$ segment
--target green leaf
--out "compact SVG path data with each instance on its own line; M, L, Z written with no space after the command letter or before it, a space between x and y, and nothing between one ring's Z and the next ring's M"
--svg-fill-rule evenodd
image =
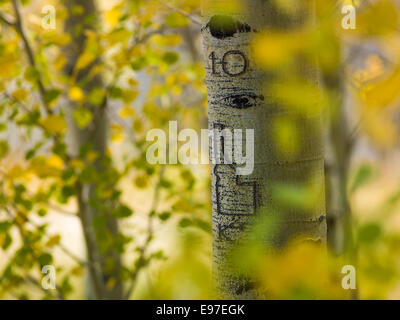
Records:
M84 183L91 183L95 181L98 176L98 175L94 167L90 166L86 166L82 171L80 175L80 180Z
M169 65L172 65L176 63L179 59L179 55L175 52L170 51L172 52L167 52L163 54L162 60Z
M98 230L104 228L107 224L107 220L105 216L103 215L98 215L94 217L92 221L92 225L95 230Z
M131 63L131 66L134 71L138 71L144 68L147 64L147 59L145 57L141 57L135 60Z
M12 224L11 222L7 221L4 221L0 222L0 233L6 232L11 228Z
M159 183L160 185L160 187L167 189L171 188L172 187L172 183L168 180L164 179L161 179Z
M113 210L112 215L117 218L125 218L130 216L134 213L133 212L131 209L124 205L122 205Z
M52 263L53 259L53 258L50 254L46 253L42 253L38 258L38 261L41 266L41 267L46 265L50 265Z
M36 154L36 150L35 149L32 149L28 150L25 154L25 159L28 160L32 159L35 155Z
M154 252L153 252L150 257L150 258L154 259L163 260L167 258L165 255L163 250L159 250Z
M36 68L30 66L30 67L27 68L24 74L25 79L29 81L36 81L39 77L40 74Z
M65 143L56 143L52 149L52 152L57 155L61 156L61 157L65 155L67 150L67 147Z
M169 212L164 212L160 214L159 213L158 218L162 221L166 221L171 217L171 213Z
M7 142L8 141L2 140L0 140L0 159L4 157L8 154L9 150L9 146Z
M179 222L179 227L184 228L188 227L192 225L192 220L188 218L184 217L186 218L182 218Z
M12 243L12 239L9 233L5 233L3 236L0 236L0 240L1 246L4 251L8 249Z
M212 229L211 224L206 221L199 219L195 219L195 223L194 225L200 229L208 233L211 233Z
M86 128L91 122L93 118L93 115L91 111L87 109L83 108L78 108L74 110L73 115L74 120L78 127L82 129Z
M123 90L120 87L114 86L110 89L109 94L110 92L110 97L113 99L117 99L121 98L123 94Z
M353 193L358 189L366 184L370 181L373 176L373 169L371 166L367 164L362 164L357 171L353 180L351 188L350 187L350 192Z
M56 89L49 89L45 94L45 102L49 104L50 103L56 99L61 95L61 91Z
M94 106L100 106L104 101L106 94L106 92L101 88L94 88L90 93L89 98L89 102Z
M42 208L38 210L38 215L41 217L43 217L47 215L47 210L43 208Z
M57 199L58 201L59 202L64 204L68 202L68 199L74 195L75 195L75 190L74 186L70 185L66 185L62 187L59 195Z
M369 223L367 224L366 224L361 227L360 228L358 232L358 241L361 243L372 243L377 241L381 236L383 232L382 233L382 228L379 224L375 223Z
M83 158L85 158L90 151L93 150L93 144L91 142L87 142L87 143L82 144L79 151L79 156Z
M64 170L61 176L61 177L63 181L67 181L74 176L75 172L74 169L70 168L69 168L65 170Z
M186 27L189 23L189 19L185 16L178 12L176 12L169 14L165 19L165 25L171 28L181 28Z

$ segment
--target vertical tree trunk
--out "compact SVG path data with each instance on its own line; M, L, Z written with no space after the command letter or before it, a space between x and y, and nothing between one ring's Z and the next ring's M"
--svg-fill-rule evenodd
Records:
M357 253L353 237L352 222L352 215L347 192L347 187L351 155L354 142L349 131L348 120L345 108L345 89L343 76L339 68L335 72L324 72L322 76L325 86L327 86L335 100L333 100L328 113L326 121L325 162L326 191L327 227L327 240L328 246L332 252L345 258L348 264L357 266ZM349 290L349 297L352 299L358 299L358 290Z
M342 254L349 251L352 245L351 220L351 215L349 202L347 196L347 185L349 165L351 153L352 143L349 132L347 120L344 107L344 94L343 80L339 71L330 74L326 73L322 75L325 85L332 91L332 96L336 97L332 104L331 109L327 117L326 134L326 151L325 172L327 184L326 191L326 195L328 231L328 246L337 254Z
M89 290L89 298L100 299L120 299L122 295L122 284L120 280L120 270L121 262L119 254L113 251L105 253L100 251L96 237L96 232L93 227L93 220L99 213L90 202L95 196L96 185L92 183L82 183L78 181L76 185L80 218L87 248L89 276L90 281ZM106 111L107 105L106 97L100 106L94 106L87 102L83 107L91 111L93 119L87 128L83 129L79 128L71 116L77 105L74 101L69 101L67 112L70 122L70 133L71 143L69 151L73 157L77 156L81 147L91 143L93 151L97 153L98 157L94 165L97 172L104 170L101 163L105 155L107 143L107 132L108 124ZM78 59L85 47L86 36L85 30L96 30L97 18L97 10L93 0L69 0L65 2L68 12L68 18L65 25L66 31L71 35L72 41L65 49L67 60L65 71L67 76L72 77ZM90 72L94 66L99 64L101 60L98 58L84 69L78 71L75 76L75 82L83 91L87 97L93 88L103 88L104 84L100 75L91 76ZM116 219L107 216L107 232L115 236L118 234L118 225ZM105 258L113 259L115 266L113 272L105 274ZM110 277L115 285L106 285ZM81 8L82 13L76 8Z
M207 3L203 10L204 24L202 29L204 49L209 108L209 129L254 129L254 170L252 174L240 176L236 174L236 165L220 164L211 163L212 181L213 225L213 261L217 288L222 295L233 298L257 297L249 277L235 275L230 266L230 250L232 246L250 237L251 225L256 221L256 217L271 215L275 220L267 220L274 224L273 232L263 236L263 242L268 247L283 247L292 239L299 236L307 240L326 242L325 202L324 193L324 172L321 119L319 113L301 114L277 101L269 90L269 85L273 75L261 70L255 65L251 48L252 37L258 32L264 30L286 30L299 27L310 12L305 12L294 18L290 18L277 10L270 0L255 0L244 2L241 9L228 15L224 13L231 4L230 0L215 0ZM313 183L316 196L310 208L295 208L282 202L275 192L276 186L282 184L299 186ZM294 157L280 149L274 136L273 128L281 120L290 121L297 128L301 151ZM317 75L315 68L300 60L293 72L306 81L316 84ZM221 138L221 152L226 148L227 140Z

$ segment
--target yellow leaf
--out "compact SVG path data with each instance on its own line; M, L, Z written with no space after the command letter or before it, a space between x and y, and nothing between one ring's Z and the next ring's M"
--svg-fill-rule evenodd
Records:
M400 67L395 72L388 77L381 81L371 85L364 87L361 91L361 96L364 104L371 107L375 107L382 108L394 102L400 98Z
M11 168L11 169L7 171L7 174L10 179L13 179L22 177L28 173L27 170L26 170L19 165L16 165Z
M221 1L209 0L204 0L202 3L205 12L211 12L214 14L222 14L226 15L233 14L240 12L242 12L243 8L242 7L242 0Z
M122 99L125 103L129 103L133 101L137 98L138 94L138 91L136 90L124 90L122 93Z
M128 118L134 115L135 114L135 110L131 107L130 106L126 106L120 110L119 114L121 118Z
M176 34L172 34L168 35L155 35L152 37L152 41L153 41L157 44L165 46L177 46L182 43L182 38L180 35Z
M124 137L124 129L122 126L116 125L112 125L111 128L111 140L114 142L120 142Z
M285 33L281 32L282 33L266 33L257 35L254 40L253 45L253 49L255 56L255 61L262 67L267 69L272 68L278 68L291 62L296 53L304 49L304 44L308 41L303 39L305 35L298 32Z
M27 94L28 94L26 90L22 88L21 88L19 89L18 89L14 91L13 91L12 95L16 100L20 101L24 100L27 96Z
M178 85L174 85L176 86L173 86L171 91L173 95L178 96L180 96L182 93L182 87Z
M80 55L77 61L75 69L78 70L82 69L86 67L95 60L96 56L89 52L85 51L84 53Z
M138 132L138 134L143 132L144 128L143 122L139 119L135 119L133 122L132 127L133 125L133 129L137 134Z
M76 86L73 86L69 91L69 97L70 99L75 101L79 101L83 100L84 96L82 89Z
M74 159L70 161L70 166L73 168L77 170L81 170L85 167L85 163L81 160L78 159Z
M107 23L110 27L114 27L118 24L119 20L122 15L120 11L118 5L111 10L107 11L105 15L105 19Z
M148 185L148 177L145 175L140 175L135 178L134 183L138 188L143 189L147 187Z
M47 160L47 165L53 168L61 170L64 166L64 162L59 156L55 155L51 155Z
M272 122L272 127L274 139L274 143L276 143L277 147L277 152L279 152L281 157L283 157L286 159L294 159L298 153L301 143L300 136L301 133L297 127L296 129L295 123L290 119L283 117L278 117Z
M321 114L322 109L326 102L326 97L324 94L316 84L311 82L307 82L295 79L285 79L287 80L273 83L270 88L273 95L278 101L285 103L286 106L299 113L308 116Z
M136 86L140 83L135 79L133 78L129 78L128 80L128 84L131 86Z
M81 276L83 271L82 268L83 267L78 266L74 267L71 271L71 274L75 276Z
M398 128L397 128L392 114L386 110L379 110L367 108L363 107L362 110L363 128L372 142L381 147L389 149L394 147L398 141Z
M98 152L92 150L87 153L86 158L89 163L93 163L99 156Z
M399 21L398 10L394 1L390 0L381 0L379 1L375 1L357 15L357 27L355 31L364 36L384 36L390 34L397 33Z
M49 158L47 158L43 156L39 156L33 159L29 167L37 176L42 178L57 177L61 174L64 164L61 158L55 155L53 155Z
M53 67L56 71L58 71L62 69L65 65L67 62L67 60L64 55L60 55L54 62Z
M106 284L106 286L108 290L112 290L115 286L116 282L116 279L113 277L109 278L109 279Z
M52 247L59 244L61 238L60 235L55 235L51 237L50 237L46 244L47 247Z
M59 134L63 134L66 130L67 129L67 125L65 120L62 116L56 115L51 115L41 120L40 119L40 124L48 131L51 133Z

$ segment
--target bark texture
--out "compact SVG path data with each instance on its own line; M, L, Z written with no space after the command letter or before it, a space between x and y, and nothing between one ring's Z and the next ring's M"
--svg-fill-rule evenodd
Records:
M255 291L251 276L239 275L232 271L230 260L232 247L252 236L251 226L262 216L270 216L275 219L263 220L274 224L271 232L265 232L260 239L267 247L282 248L291 240L297 237L319 242L326 243L326 229L324 187L324 167L322 143L322 127L319 113L301 114L277 101L269 90L269 84L275 75L261 70L255 65L251 48L251 41L256 33L263 30L286 30L299 27L310 13L299 10L299 16L289 18L274 8L273 1L261 0L246 1L240 11L227 15L221 9L225 4L229 6L230 0L215 0L203 8L203 25L202 29L209 109L209 129L254 129L254 170L251 175L237 176L235 164L211 164L212 180L213 226L213 259L217 290L224 296L232 298L253 298L261 296ZM278 183L301 185L313 183L317 193L311 209L294 208L281 201L274 191ZM294 122L300 138L299 153L294 157L277 146L273 130L274 125L278 119L284 119ZM316 83L318 74L315 69L300 59L293 72L308 81ZM221 137L219 153L223 154L228 142ZM270 229L271 225L266 225L265 230Z

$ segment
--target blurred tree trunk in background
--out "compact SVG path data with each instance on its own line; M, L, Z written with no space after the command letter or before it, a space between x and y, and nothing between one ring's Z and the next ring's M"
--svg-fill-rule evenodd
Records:
M327 229L327 237L328 247L337 255L344 256L350 265L357 265L357 254L353 236L352 214L349 201L347 184L349 180L350 163L355 140L349 127L349 120L347 115L345 102L346 98L346 89L343 69L340 65L332 71L323 70L321 75L322 79L325 86L330 93L330 104L327 111L325 121L325 167L326 189ZM335 39L339 54L338 61L342 64L342 53L340 39ZM349 292L351 299L357 299L358 295L357 290L352 290Z
M277 81L285 86L287 82L301 81L313 87L317 85L317 73L314 65L299 59L292 70L262 70L255 65L251 44L254 35L264 30L269 33L296 30L310 17L311 8L299 1L294 17L284 13L276 7L273 1L255 0L244 2L242 7L235 7L230 0L206 1L203 10L204 19L203 36L209 108L209 130L240 129L245 137L246 129L254 129L254 172L249 175L237 175L236 165L211 163L212 181L213 225L214 242L213 247L214 272L219 293L234 298L249 298L260 297L250 277L237 275L230 262L232 246L255 236L250 227L253 222L263 226L264 234L256 236L268 247L285 247L290 240L299 237L308 241L326 243L326 234L324 183L324 167L322 141L321 111L307 105L307 112L292 108L276 99L271 85ZM305 206L290 203L283 197L289 190L299 192L312 191L303 197L314 196ZM288 146L294 141L279 140L280 131L284 126L295 132L294 140L298 142L291 151ZM223 157L229 141L225 136L217 142L214 135L214 148L220 143L219 150L214 150L211 144L211 153L218 152L218 159ZM238 137L235 142L246 138Z
M90 281L89 297L96 299L120 299L122 295L122 284L120 280L120 272L121 262L119 254L113 248L105 253L99 249L96 232L93 226L93 220L99 213L94 207L92 202L95 198L96 185L92 183L86 183L78 180L76 187L80 217L87 249L89 277ZM88 32L96 33L97 13L94 0L69 0L64 2L69 12L65 26L66 32L71 35L71 42L65 49L67 63L64 71L74 85L81 89L85 96L89 96L92 90L99 89L97 96L101 98L101 93L105 90L103 80L98 72L93 72L95 67L102 63L99 55L89 65L83 68L77 68L77 62L87 44ZM102 101L96 106L87 101L83 106L73 100L69 100L66 111L69 119L70 136L71 142L69 153L73 156L77 156L85 148L95 152L98 157L93 166L98 174L104 169L103 165L107 144L107 99L105 94ZM76 110L88 110L93 118L88 127L78 126L76 117L79 117L79 112L72 116ZM118 227L116 219L107 216L107 232L114 236L118 236ZM105 272L105 259L112 259L114 266L112 272ZM82 117L86 114L82 111ZM96 51L91 53L97 55Z
M349 251L352 245L351 218L351 214L350 207L347 195L347 184L352 145L344 104L345 96L344 80L341 72L338 70L331 74L325 73L322 74L323 80L328 89L332 92L332 97L335 97L330 108L327 120L326 135L327 133L326 146L325 173L327 182L326 187L327 218L328 228L328 245L338 255Z

